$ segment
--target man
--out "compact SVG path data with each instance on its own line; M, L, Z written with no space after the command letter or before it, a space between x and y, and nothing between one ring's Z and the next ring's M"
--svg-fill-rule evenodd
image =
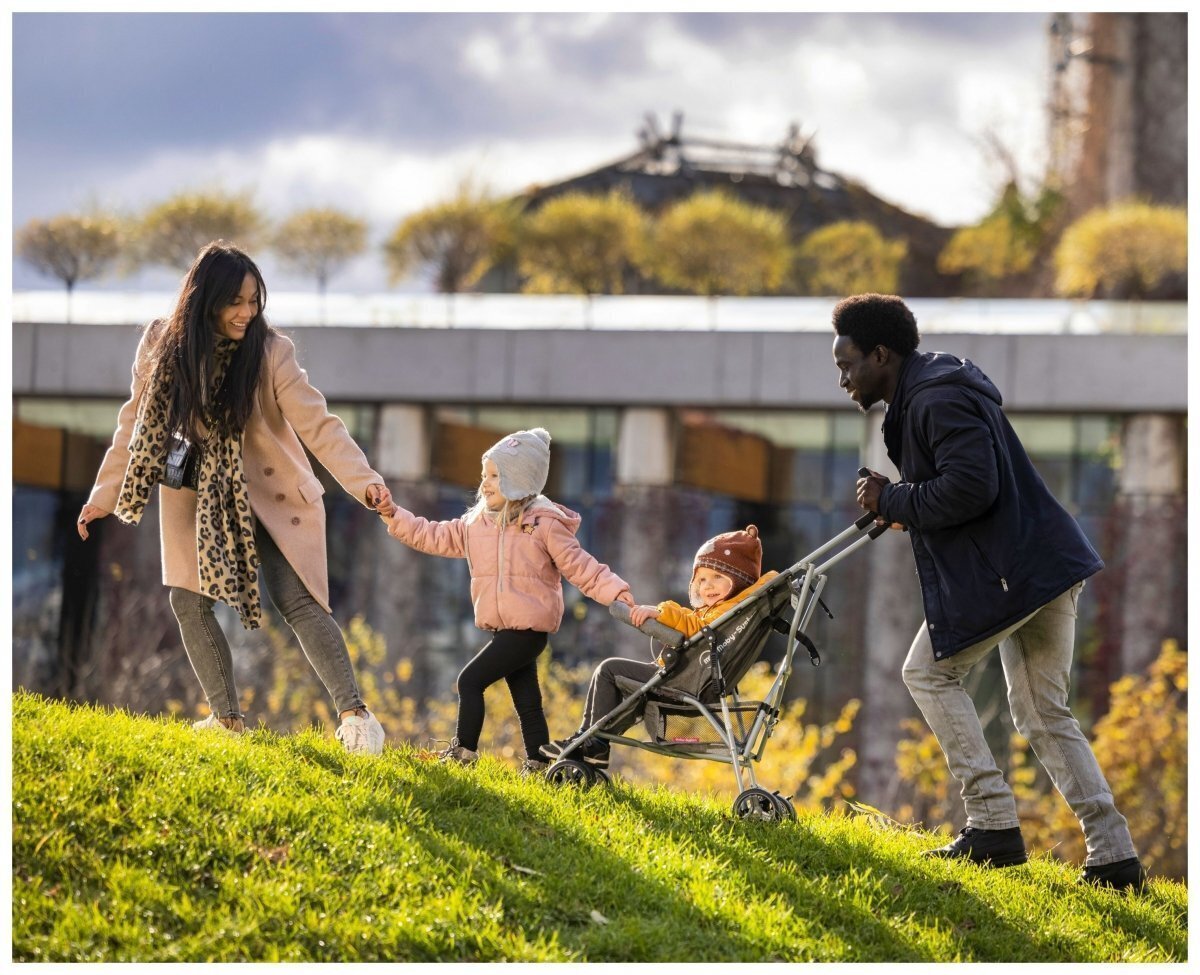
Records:
M896 484L874 471L857 482L857 502L880 521L909 531L926 614L903 666L903 679L940 745L952 773L961 785L968 823L953 842L925 855L962 858L997 868L1027 861L1013 794L989 750L977 712L961 681L999 645L1013 720L1080 821L1088 850L1082 880L1101 886L1141 889L1146 879L1128 829L1088 743L1067 705L1078 596L1084 583L1104 565L1074 520L1049 492L1001 409L1001 393L974 364L945 353L918 353L919 335L914 315L899 297L864 293L844 299L835 307L833 355L842 387L865 413L880 400L888 404L882 428L887 453L902 477Z

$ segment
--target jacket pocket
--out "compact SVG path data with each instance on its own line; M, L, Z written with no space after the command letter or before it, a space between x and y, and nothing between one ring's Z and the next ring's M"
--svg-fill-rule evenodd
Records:
M301 482L298 486L298 490L302 498L308 503L314 503L318 501L326 491L317 477L314 475Z
M997 569L974 537L968 534L968 538L976 554L983 565L988 571L997 581L1003 591L1008 593L1009 587L1005 574Z

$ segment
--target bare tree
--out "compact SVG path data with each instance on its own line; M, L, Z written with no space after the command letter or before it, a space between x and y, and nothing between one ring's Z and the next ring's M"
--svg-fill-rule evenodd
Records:
M32 219L18 230L15 236L14 248L17 254L41 274L57 278L64 284L67 294L67 321L71 322L72 291L77 282L101 277L119 256L122 242L119 221L114 217L103 214L87 215L62 215L48 219Z
M252 247L262 234L265 222L248 194L229 194L214 192L187 192L176 195L149 209L136 225L136 256L139 263L145 265L163 265L176 270L187 269L203 246L216 239L235 241L242 247Z
M272 237L272 246L285 265L300 273L316 278L321 302L321 321L325 322L324 301L329 278L343 268L348 261L362 253L367 246L367 225L364 221L331 208L314 208L295 213L278 226Z

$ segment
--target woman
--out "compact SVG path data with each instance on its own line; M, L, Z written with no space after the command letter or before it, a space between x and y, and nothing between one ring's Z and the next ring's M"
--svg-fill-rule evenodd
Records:
M205 246L185 277L171 318L153 322L144 332L135 357L131 398L120 410L116 433L78 520L79 535L87 540L89 523L113 513L123 522L137 525L155 484L164 479L168 451L179 436L192 443L184 485L159 491L163 575L187 654L213 712L194 727L244 732L229 646L212 610L217 599L236 609L246 629L259 627L261 580L336 704L342 722L336 735L350 752L382 752L383 728L362 702L341 631L329 613L323 488L305 457L302 442L350 494L386 516L395 511L386 486L298 364L293 343L266 323L263 312L267 292L258 268L246 254L223 240Z

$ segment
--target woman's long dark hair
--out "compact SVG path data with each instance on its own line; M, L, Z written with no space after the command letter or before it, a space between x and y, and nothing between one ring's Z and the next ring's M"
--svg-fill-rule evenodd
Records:
M266 288L257 265L242 251L225 240L215 240L204 247L185 276L174 312L167 320L150 353L155 384L170 377L168 431L180 431L194 442L200 439L201 422L222 435L242 433L252 410L261 371L267 335L273 331L264 318ZM258 291L258 308L228 365L222 384L211 400L207 377L211 374L218 316L239 293L247 273L254 277Z

